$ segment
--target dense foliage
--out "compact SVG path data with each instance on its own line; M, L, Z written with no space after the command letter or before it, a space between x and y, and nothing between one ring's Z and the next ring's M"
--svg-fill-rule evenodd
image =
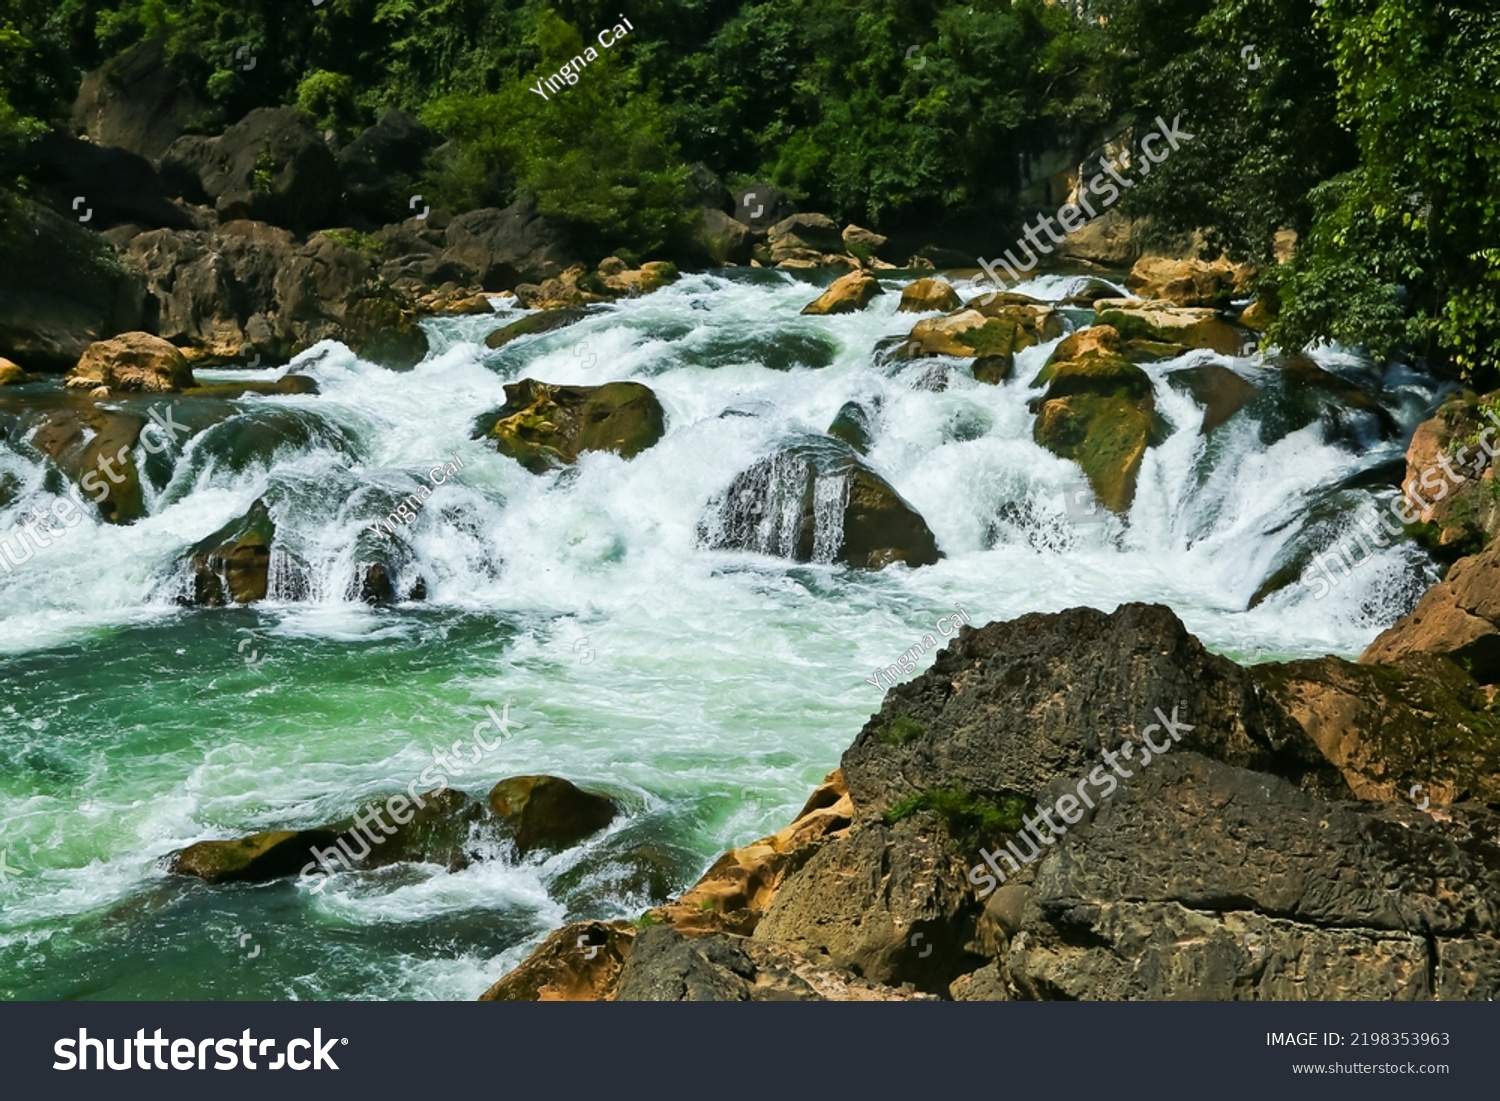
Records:
M212 132L256 106L294 102L342 141L393 106L415 112L450 141L432 160L427 189L453 208L534 194L542 211L576 224L604 244L644 254L682 233L690 164L702 161L732 185L768 179L817 210L888 229L1019 224L1023 189L1047 152L1094 147L1156 117L1181 115L1194 138L1126 197L1127 212L1150 215L1160 231L1203 230L1210 241L1267 269L1261 289L1282 306L1274 337L1288 347L1330 338L1386 354L1420 354L1485 383L1500 369L1500 179L1500 36L1487 0L971 0L322 0L0 0L0 171L30 136L66 118L80 76L138 40L157 37L207 109L193 126ZM528 89L589 44L600 54L573 85L545 100ZM607 50L594 37L625 17L635 30ZM1300 242L1291 264L1273 264L1278 230Z

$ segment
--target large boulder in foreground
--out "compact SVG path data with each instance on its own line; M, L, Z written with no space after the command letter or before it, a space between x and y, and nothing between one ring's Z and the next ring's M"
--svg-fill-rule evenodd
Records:
M489 793L488 804L494 815L514 828L517 852L524 854L538 849L559 850L570 848L607 827L617 815L618 809L609 797L585 791L565 779L543 775L509 777L499 782Z
M191 369L181 351L162 338L143 332L131 332L92 344L80 358L66 379L67 388L93 390L102 385L112 392L175 393L196 385Z
M861 462L853 449L841 441L820 437L797 441L745 470L710 505L708 514L699 525L699 542L708 548L747 550L797 561L836 562L855 568L879 569L899 561L911 567L930 565L942 556L924 519L890 485Z
M863 272L851 272L839 278L820 296L801 310L802 315L825 315L857 312L864 309L874 297L884 293L876 279Z
M91 498L105 522L126 525L146 515L141 472L137 464L141 436L148 419L135 412L118 411L69 395L62 402L45 402L22 419L23 431L30 431L29 443L53 461L61 472Z
M529 378L505 385L506 401L485 437L493 440L501 453L511 457L536 474L575 462L584 451L611 451L628 460L656 443L665 433L665 414L653 391L642 383L614 382L595 387L553 385Z
M1076 332L1059 343L1035 381L1048 387L1038 406L1034 430L1035 442L1062 458L1078 463L1100 503L1118 513L1127 512L1133 500L1140 468L1148 448L1165 438L1165 425L1157 414L1151 381L1143 370L1122 356L1120 335L1109 326L1096 326Z
M1382 738L1364 751L1358 769L1334 767L1273 684L1206 650L1166 607L1130 604L1110 614L1084 608L961 629L924 674L892 689L843 758L853 823L809 839L758 901L749 945L722 925L687 926L681 902L646 915L670 928L631 935L611 963L563 997L738 1000L754 996L741 980L768 972L767 959L859 978L887 991L907 982L921 992L962 1000L1486 1000L1500 993L1500 854L1495 813L1474 795L1423 811L1414 801L1359 802L1345 777L1365 772L1389 746ZM851 999L854 991L812 983L787 996ZM508 987L513 997L544 996L525 992L526 962ZM1360 717L1352 714L1339 737L1354 744ZM701 951L684 935L707 932ZM1406 666L1392 676L1424 675Z

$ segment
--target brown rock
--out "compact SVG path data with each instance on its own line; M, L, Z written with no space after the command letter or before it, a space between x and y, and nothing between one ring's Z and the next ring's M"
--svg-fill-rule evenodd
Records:
M923 312L938 311L949 313L960 309L963 303L956 290L946 281L936 278L923 278L908 284L903 290L897 312Z
M638 930L627 921L574 923L554 932L517 967L498 981L480 997L479 1001L611 1001L625 960L632 948Z
M269 569L275 525L263 500L257 500L243 517L234 520L203 540L186 553L185 559L192 576L191 594L183 599L188 604L202 606L222 606L229 603L248 604L264 599L269 589Z
M66 387L92 390L100 386L108 387L112 392L177 392L196 385L191 370L181 351L167 341L145 332L133 332L93 343L84 353L67 378Z
M29 380L27 373L15 363L4 357L0 357L0 386L21 384Z
M336 843L338 836L335 831L334 830L268 831L235 840L217 840L198 842L174 854L169 867L172 874L193 876L212 884L231 882L262 882L295 875L308 864L312 848L325 848Z
M1378 636L1360 657L1360 663L1391 663L1406 655L1422 653L1439 654L1458 662L1484 684L1500 683L1500 542L1477 555L1464 558L1453 565L1446 578L1426 592L1413 611Z
M1168 300L1180 306L1191 307L1205 306L1216 307L1227 305L1232 298L1244 292L1255 271L1247 265L1231 263L1227 258L1210 261L1149 255L1136 262L1126 280L1127 287L1144 298Z
M495 815L515 828L517 850L522 854L537 849L567 849L608 826L617 814L615 804L607 797L583 791L567 780L551 776L535 775L513 777L502 781L489 793L489 806Z
M874 297L883 293L877 280L863 272L852 272L839 278L818 298L800 311L804 315L825 315L857 312L864 309Z

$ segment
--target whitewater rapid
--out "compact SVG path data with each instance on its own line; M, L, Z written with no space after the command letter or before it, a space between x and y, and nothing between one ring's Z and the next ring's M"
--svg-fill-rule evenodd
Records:
M189 963L220 957L247 926L268 940L267 953L211 997L472 997L564 917L636 915L652 900L620 871L632 850L655 845L680 890L723 849L783 826L881 701L868 681L961 603L976 624L1081 605L1164 602L1211 648L1242 660L1358 653L1435 575L1409 543L1385 549L1321 602L1296 581L1247 611L1252 595L1317 516L1336 533L1384 498L1335 488L1395 458L1438 392L1432 382L1399 366L1378 375L1354 352L1316 351L1325 370L1365 381L1404 433L1329 443L1316 422L1262 444L1260 424L1243 413L1206 438L1199 405L1165 380L1173 370L1213 361L1257 381L1263 359L1198 352L1146 367L1170 435L1147 455L1130 515L1069 515L1068 495L1082 474L1032 442L1031 383L1056 342L1020 351L1009 382L981 385L955 360L944 392L913 388L932 361L882 365L872 349L920 318L896 312L899 280L861 314L801 317L817 288L776 272L692 275L661 292L605 307L576 325L488 351L482 337L519 313L428 322L433 353L411 372L389 371L325 342L290 365L317 380L320 394L242 398L235 415L186 441L144 520L124 528L85 521L0 581L0 648L8 690L0 706L0 843L31 870L0 898L1 994L139 996L201 989ZM524 729L462 786L479 796L504 775L551 772L614 795L629 811L607 834L570 853L517 860L502 852L456 875L424 866L342 877L315 899L291 885L215 890L166 878L161 858L191 841L329 821L420 774L435 747L507 699ZM925 517L945 557L933 566L873 573L700 547L699 522L733 478L797 434L821 433L851 400L878 407L867 463ZM476 419L504 404L504 384L525 377L579 386L628 379L650 385L666 410L667 436L632 460L591 452L569 470L534 476L474 436ZM230 610L180 608L183 551L264 498L278 523L278 544L307 570L308 598ZM349 586L375 538L402 541L427 599L389 610L366 607ZM0 515L0 533L58 488L34 453L5 440L0 466L22 488ZM369 527L456 453L465 463L394 536L373 536ZM247 460L231 446L247 426L280 417L304 426L294 441ZM111 958L166 950L177 935L194 941L180 971L147 980ZM1016 289L1046 300L1064 298L1071 281L1048 275ZM66 935L77 980L53 979L57 938Z

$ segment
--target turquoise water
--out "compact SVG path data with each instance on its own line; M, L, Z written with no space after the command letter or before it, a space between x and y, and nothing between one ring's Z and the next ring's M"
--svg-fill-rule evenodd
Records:
M977 624L1038 610L1164 601L1214 648L1242 659L1356 652L1411 601L1431 570L1410 548L1390 548L1323 602L1296 586L1246 613L1250 593L1315 521L1349 521L1376 498L1332 487L1401 453L1402 439L1328 443L1314 424L1265 443L1254 417L1242 416L1205 442L1198 407L1163 381L1172 368L1214 359L1256 379L1257 362L1199 354L1148 368L1174 434L1149 457L1129 522L1073 523L1063 503L1078 470L1032 444L1029 383L1051 346L1024 351L1012 382L984 387L959 367L942 393L911 387L928 364L880 366L874 342L910 328L890 292L858 316L800 318L817 288L770 275L690 278L659 294L606 309L578 326L488 353L479 342L497 319L434 322L434 355L412 372L389 372L329 343L298 358L322 394L248 399L179 449L144 521L123 530L85 521L0 582L0 846L13 873L0 888L0 995L9 998L474 998L555 926L577 917L632 916L691 883L721 851L784 826L881 701L868 681L962 603ZM163 858L192 841L331 822L415 779L443 747L507 702L518 729L455 785L480 798L503 776L549 772L615 796L628 813L575 851L518 859L501 840L475 836L481 859L459 873L417 864L338 875L321 894L294 883L212 887L166 875ZM870 463L926 517L947 557L934 567L871 574L698 547L697 527L715 493L791 434L824 430L845 400L879 401ZM632 461L591 453L569 471L534 477L470 436L475 418L503 404L503 383L524 376L581 385L630 377L652 386L668 412L668 437ZM310 597L234 609L180 609L181 553L260 498L270 505L281 545L307 568ZM428 601L372 610L347 596L368 526L454 452L466 465L399 534L407 572L427 582ZM22 490L0 514L0 533L61 488L15 439L0 442L0 467ZM1432 401L1427 382L1399 371L1370 383L1408 428ZM1359 358L1333 349L1318 356L1329 369L1357 375ZM1049 276L1029 290L1060 298L1066 281Z

